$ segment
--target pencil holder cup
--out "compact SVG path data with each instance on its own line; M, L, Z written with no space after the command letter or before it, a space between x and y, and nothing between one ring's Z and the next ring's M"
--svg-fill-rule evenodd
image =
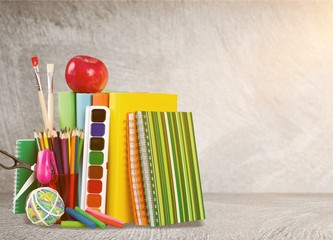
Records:
M66 207L74 208L77 206L78 192L78 178L79 174L75 173L77 174L59 174L58 176L58 180L55 184L55 189L57 190L65 204ZM64 214L57 223L60 223L60 221L67 220L69 219L67 215L68 214Z
M56 183L56 189L62 198L66 207L69 207L73 209L77 206L78 200L78 174L59 174L58 176L58 180ZM67 220L67 217L65 213L60 220Z
M77 207L78 183L78 174L59 174L58 176L58 180L56 184L56 190L57 190L64 201L66 207L75 208L76 205Z

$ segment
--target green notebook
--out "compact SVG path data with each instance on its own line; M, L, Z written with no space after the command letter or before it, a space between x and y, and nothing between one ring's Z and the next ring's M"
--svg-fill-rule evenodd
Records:
M73 92L67 91L63 91L65 92L58 92L58 103L59 123L59 127L60 129L69 128L71 129L76 128L76 94Z
M32 165L36 163L37 157L38 152L37 145L34 139L21 139L16 141L16 157L21 160L27 163ZM14 200L16 195L20 190L26 181L32 173L32 171L24 168L15 168L14 185ZM13 214L20 214L25 213L25 207L26 199L29 193L33 190L37 188L37 181L35 181L17 200L13 202Z
M149 226L161 226L170 224L201 220L205 219L205 215L200 177L196 146L193 123L192 113L188 112L136 112L138 135L138 139L144 184L149 222ZM149 216L155 216L153 219Z

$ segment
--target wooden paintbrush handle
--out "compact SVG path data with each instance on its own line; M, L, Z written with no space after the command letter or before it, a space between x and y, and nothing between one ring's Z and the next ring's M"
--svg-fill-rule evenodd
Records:
M53 110L54 102L53 93L49 93L48 96L48 121L50 130L54 129L53 128Z
M48 117L47 114L46 105L42 89L38 94L39 94L39 99L42 113L45 129L49 129Z

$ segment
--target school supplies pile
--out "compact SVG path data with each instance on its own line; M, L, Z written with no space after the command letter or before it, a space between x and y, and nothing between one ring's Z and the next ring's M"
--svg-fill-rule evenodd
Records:
M66 212L58 222L63 227L75 227L103 228L107 225L121 228L126 223L135 221L136 225L153 226L161 226L205 219L205 214L202 193L192 113L188 112L177 112L177 95L160 93L140 93L103 91L79 92L58 92L59 132L53 126L53 65L48 65L48 109L45 103L38 65L38 58L33 56L32 61L34 69L44 125L44 130L34 131L34 138L25 140L21 139L17 141L17 153L15 157L5 152L1 152L15 160L15 166L6 168L15 170L13 213L25 213L24 207L27 195L33 190L41 186L50 187L58 191L66 207ZM48 177L47 181L40 182L41 173ZM81 89L90 89L85 86L80 86ZM90 64L95 62L89 57Z

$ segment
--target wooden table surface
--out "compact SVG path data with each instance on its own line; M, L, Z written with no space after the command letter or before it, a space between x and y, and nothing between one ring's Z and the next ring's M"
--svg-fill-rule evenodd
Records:
M333 194L204 194L206 213L206 220L202 221L157 228L137 227L132 224L128 224L122 229L117 229L110 227L103 229L63 229L56 225L49 227L41 227L30 224L24 215L14 215L11 211L11 206L12 198L11 194L0 194L0 239L122 239L333 239Z

